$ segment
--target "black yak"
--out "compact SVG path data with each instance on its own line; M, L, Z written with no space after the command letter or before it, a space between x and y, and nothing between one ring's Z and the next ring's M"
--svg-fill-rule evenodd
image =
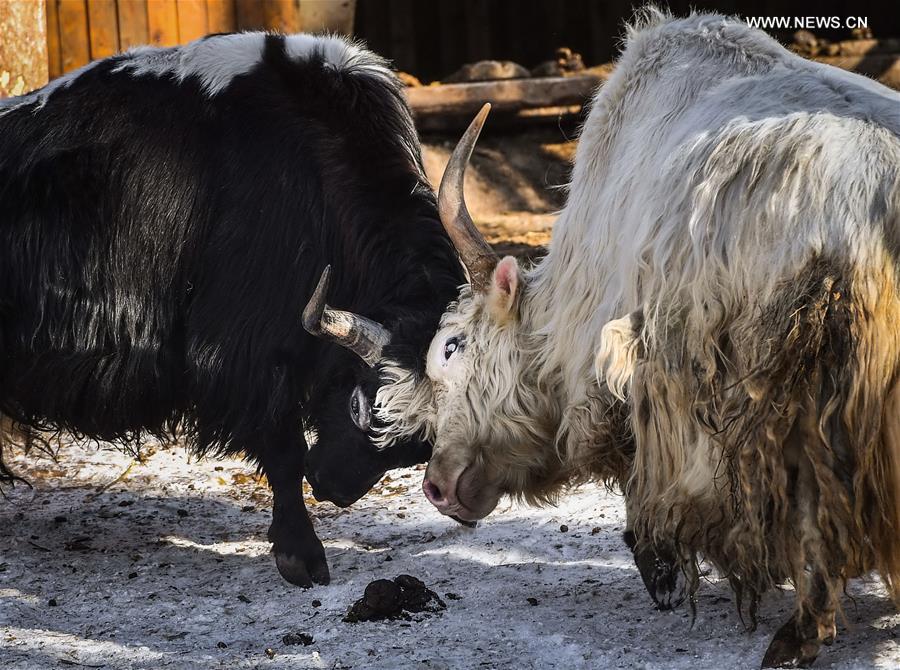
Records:
M429 446L417 438L384 453L370 444L369 407L379 386L378 364L382 350L417 373L440 315L463 279L462 268L439 220L434 195L424 175L417 137L398 81L381 58L341 38L247 33L212 36L175 48L141 48L91 64L28 95L0 102L0 412L26 431L69 430L100 440L134 444L142 434L169 435L180 429L199 454L243 454L264 472L274 492L273 521L269 532L280 573L301 587L330 580L325 555L306 512L301 491L307 434L315 433L318 456L310 459L315 494L347 505L361 495L389 468L427 459ZM368 315L369 319L313 305L307 314L322 317L318 324L300 318L326 264L337 267L328 296L331 304ZM0 473L7 483L15 478L4 465Z

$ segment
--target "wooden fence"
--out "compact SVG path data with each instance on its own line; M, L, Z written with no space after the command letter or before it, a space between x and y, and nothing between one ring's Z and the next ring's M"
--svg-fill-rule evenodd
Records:
M351 0L46 0L47 41L49 73L51 78L79 67L95 59L105 57L135 46L146 44L165 46L186 42L210 33L263 29L291 32L326 28L342 32L351 32L355 2Z
M208 33L239 30L268 29L290 32L327 28L360 36L373 50L393 60L397 67L427 81L443 78L465 63L488 58L513 60L529 67L551 57L556 47L567 46L582 54L588 64L599 64L614 58L625 21L644 0L31 0L45 3L49 73L51 78L94 60L140 44L169 45L188 41ZM749 16L802 16L811 11L807 0L656 0L678 14L686 13L693 7ZM856 0L817 0L815 14L823 16L867 16L877 38L900 34L900 13L888 3L861 3ZM824 31L823 36L835 39L847 38L846 31Z

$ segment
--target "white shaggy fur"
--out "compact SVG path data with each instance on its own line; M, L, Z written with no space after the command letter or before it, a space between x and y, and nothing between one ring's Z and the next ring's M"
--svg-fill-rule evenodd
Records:
M260 31L234 34L219 35L195 41L186 45L164 49L149 47L141 47L127 52L125 61L116 69L132 71L136 76L147 75L161 76L174 75L180 82L191 76L199 77L206 94L212 96L225 89L235 77L249 72L260 63L263 53L266 35ZM285 37L285 49L288 56L299 61L320 54L326 63L340 70L353 70L382 77L390 77L391 73L383 60L352 42L339 36L326 35L294 34Z

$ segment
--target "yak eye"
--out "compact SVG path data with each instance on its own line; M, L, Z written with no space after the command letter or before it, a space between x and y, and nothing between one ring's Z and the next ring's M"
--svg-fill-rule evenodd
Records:
M361 430L365 431L369 429L370 425L370 406L365 394L360 386L356 386L353 391L350 398L350 411L351 417L355 425Z
M454 336L445 341L444 348L444 360L448 361L453 354L464 348L464 341L462 337Z

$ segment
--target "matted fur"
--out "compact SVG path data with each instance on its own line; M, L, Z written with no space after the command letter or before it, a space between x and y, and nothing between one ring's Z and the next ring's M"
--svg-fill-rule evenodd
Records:
M579 142L568 204L557 221L547 257L521 277L516 319L499 324L485 307L486 296L465 292L444 318L437 339L459 332L469 347L453 385L465 390L442 396L449 383L432 375L426 385L407 377L402 393L382 388L382 419L402 418L386 441L422 426L435 438L435 455L463 453L504 481L505 492L545 499L571 478L622 476L631 457L628 415L634 431L635 463L626 489L638 541L672 548L696 588L698 553L711 558L752 606L761 591L790 577L798 588L799 608L833 615L843 579L877 568L895 594L900 570L898 327L897 251L900 246L900 96L870 80L798 58L763 33L734 20L710 14L673 19L651 8L629 31L625 50L615 72L596 97ZM404 414L404 399L415 398L415 414ZM628 323L616 320L631 312L642 316Z
M798 590L798 610L832 618L845 579L877 569L896 599L900 574L900 477L897 404L900 349L897 255L900 214L900 96L871 81L797 58L762 33L723 17L697 16L656 23L633 32L616 74L596 99L575 164L589 171L572 194L592 193L596 213L590 215L609 236L605 303L621 302L624 311L640 306L645 320L639 335L640 361L629 354L637 339L606 342L597 363L612 392L623 394L629 370L637 458L627 490L635 533L641 542L674 548L695 588L697 554L711 558L753 609L759 593L789 578Z

